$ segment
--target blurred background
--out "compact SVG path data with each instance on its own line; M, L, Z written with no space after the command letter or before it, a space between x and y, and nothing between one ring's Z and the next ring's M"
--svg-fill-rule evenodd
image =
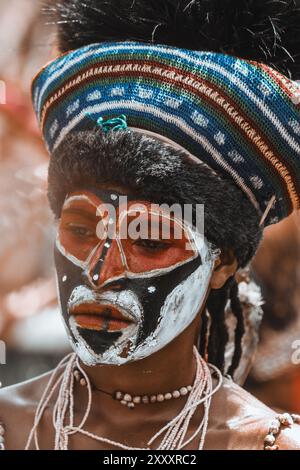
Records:
M0 0L0 75L1 85L0 124L0 339L6 343L6 365L0 365L0 380L4 386L30 378L53 367L57 361L68 349L65 333L58 312L52 256L52 242L54 230L53 218L47 204L47 172L48 158L42 143L30 100L30 85L33 75L54 55L54 38L52 27L46 24L47 20L42 10L42 2L35 0Z
M56 225L47 203L47 172L48 158L41 139L30 102L30 82L35 73L55 55L55 38L53 26L48 24L40 0L0 0L0 212L0 339L6 343L6 364L0 364L0 380L4 386L26 380L52 368L69 349L66 336L58 311L52 255L52 243ZM263 307L264 315L257 353L245 387L270 406L288 411L300 412L300 366L292 362L295 341L300 341L300 217L295 214L284 222L267 229L264 241L253 263L252 273L257 283L261 286L265 303Z

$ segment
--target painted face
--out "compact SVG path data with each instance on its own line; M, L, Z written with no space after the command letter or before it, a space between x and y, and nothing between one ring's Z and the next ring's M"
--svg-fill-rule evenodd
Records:
M109 191L90 190L71 193L65 200L58 229L55 250L55 260L62 315L74 349L84 363L88 365L103 364L120 364L144 358L163 348L181 333L194 319L204 302L213 268L213 257L203 238L194 229L166 211L146 201L141 201Z

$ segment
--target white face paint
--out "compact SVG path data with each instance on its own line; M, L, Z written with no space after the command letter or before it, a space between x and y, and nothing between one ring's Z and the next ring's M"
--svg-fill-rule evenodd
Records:
M129 241L113 240L96 240L95 244L91 243L87 257L78 259L77 246L73 242L68 244L68 237L61 228L58 235L56 249L56 262L63 317L72 338L71 342L76 352L83 362L89 365L103 364L120 365L128 362L142 359L162 349L184 331L192 322L200 311L205 300L214 266L215 255L202 236L191 227L185 224L185 240L189 243L191 251L187 254L184 243L174 241L158 253L154 251L152 257L148 249L132 247ZM100 192L101 202L113 199L111 193ZM78 195L66 204L68 209L79 200L82 208L82 201ZM88 195L84 194L85 203L89 204ZM90 206L95 207L94 198Z
M124 316L132 320L132 324L126 328L120 330L120 336L107 351L100 355L95 354L89 345L82 337L75 319L72 315L69 320L69 325L76 341L74 345L77 354L87 365L95 365L99 363L111 364L115 364L115 357L118 357L126 347L129 341L133 344L138 335L139 326L142 322L143 318L143 309L137 297L133 292L127 291L123 291L119 293L107 291L105 294L99 294L91 290L84 286L79 286L74 289L69 301L68 306L69 311L70 311L83 303L88 304L114 305L121 311Z
M214 263L210 258L209 252L207 252L208 260L202 265L184 281L177 286L167 297L161 309L160 316L156 330L140 345L136 349L132 355L132 360L141 359L158 351L168 344L188 327L196 317L204 303L208 289L211 276L213 271Z

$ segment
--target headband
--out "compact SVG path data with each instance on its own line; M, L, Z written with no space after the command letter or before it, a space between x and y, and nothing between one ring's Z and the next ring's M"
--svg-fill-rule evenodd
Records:
M218 53L193 51L167 46L129 42L113 42L90 45L65 54L44 67L33 80L32 91L34 106L48 150L51 154L70 132L94 129L97 119L112 119L125 114L129 127L160 135L189 152L195 159L206 164L217 173L229 178L239 186L259 212L267 214L265 225L276 223L300 207L300 86L268 66Z

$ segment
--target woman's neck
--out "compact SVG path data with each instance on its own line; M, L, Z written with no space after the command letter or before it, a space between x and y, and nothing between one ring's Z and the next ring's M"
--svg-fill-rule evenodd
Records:
M195 334L194 328L190 327L171 343L161 350L154 354L141 360L119 366L105 365L90 367L82 365L95 389L104 391L112 394L118 391L124 392L136 396L150 395L169 392L180 389L181 387L193 384L196 371L196 362L194 356L193 349Z

